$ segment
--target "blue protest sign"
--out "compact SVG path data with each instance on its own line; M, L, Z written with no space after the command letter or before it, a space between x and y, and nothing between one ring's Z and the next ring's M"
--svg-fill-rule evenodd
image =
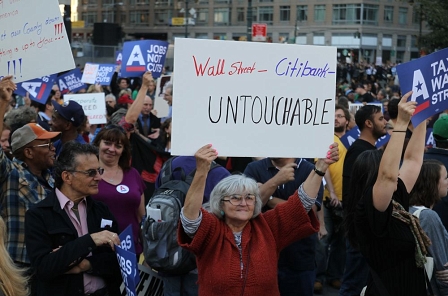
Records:
M433 135L433 129L431 128L427 128L426 133L425 142L425 146L427 147L431 147L435 146L435 143Z
M130 223L126 229L119 234L119 236L121 243L120 245L122 249L132 253L136 256L136 254L133 236L132 231L132 227ZM139 274L137 271L135 279L134 277L134 282L137 283L140 281Z
M52 75L34 79L17 84L17 89L15 93L22 96L25 96L28 91L30 99L36 101L40 103L45 104L48 97L52 89L52 87L57 76L56 74L52 74Z
M138 267L136 258L135 254L128 251L124 250L119 246L115 246L116 255L120 268L121 273L125 287L126 292L128 296L136 296L136 285L139 283L135 281L136 276L140 277L139 276Z
M448 48L407 63L396 66L402 92L404 94L412 90L413 93L410 99L419 103L411 120L415 127L429 117L444 110L448 109Z
M141 41L137 41L125 42L123 46L122 59L121 77L138 77L142 75L147 71L151 71L154 78L158 78L162 73L168 48L168 43L163 41L153 40L143 40Z
M91 84L95 84L99 83L101 85L110 85L116 66L117 65L111 64L100 64L86 63L84 69L81 81L85 83Z
M355 141L359 138L360 134L360 131L357 126L353 127L353 128L346 132L344 136L340 138L340 140L344 146L348 149L353 143ZM376 147L379 148L386 144L389 140L390 136L387 132L383 137L379 138L375 144Z
M59 89L63 95L64 94L69 93L69 92L74 93L82 89L86 88L86 86L82 81L81 83L82 74L79 68L76 68L66 73L59 76L58 76L57 80L58 80Z
M120 50L121 51L116 51L115 56L115 64L117 65L121 65L122 61L122 51Z

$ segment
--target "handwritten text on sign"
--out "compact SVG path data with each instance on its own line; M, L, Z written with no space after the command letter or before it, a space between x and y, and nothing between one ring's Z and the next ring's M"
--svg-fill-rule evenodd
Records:
M90 124L103 124L107 122L106 114L105 99L105 93L89 93L87 94L70 94L64 95L64 101L72 100L77 102L82 106L86 116L87 116Z
M13 75L15 82L19 82L29 80L50 74L56 73L74 68L74 62L70 46L68 40L57 0L51 0L45 1L45 5L36 5L35 0L18 0L14 1L0 1L0 76L7 75Z
M211 142L222 156L318 157L324 157L333 138L336 55L336 49L332 47L323 47L200 40L194 39L176 39L173 99L173 131L172 153L176 155L193 155L197 149Z

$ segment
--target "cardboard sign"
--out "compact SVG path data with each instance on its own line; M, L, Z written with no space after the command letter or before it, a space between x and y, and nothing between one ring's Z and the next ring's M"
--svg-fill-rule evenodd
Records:
M13 75L16 83L33 79L47 75L73 69L75 66L72 53L57 0L47 0L43 6L34 0L7 1L0 0L0 76Z
M114 73L116 65L112 64L100 64L86 63L84 69L83 74L81 80L83 83L94 84L106 85L110 85L112 77Z
M421 122L426 120L427 118L444 110L448 109L448 48L447 48L421 58L397 66L397 71L400 83L402 95L412 90L413 93L410 100L418 102L416 110L411 120L415 127Z
M28 92L30 99L36 101L40 103L45 104L50 94L53 85L57 75L54 74L49 76L45 76L20 83L17 84L17 89L15 93L22 96L26 96L27 91Z
M158 111L157 112L157 117L162 118L168 116L169 112L169 107L168 103L164 99L164 88L166 84L170 82L172 83L173 82L172 77L172 75L163 75L157 79L156 90L155 96L153 104L154 104L153 108Z
M329 146L333 141L334 125L336 69L336 47L331 47L220 41L177 38L174 55L174 73L172 137L172 155L192 155L205 144L212 143L221 156L300 157L308 158L325 157Z
M353 128L346 132L344 136L339 139L342 143L347 149L358 139L360 135L360 131L358 127L354 126ZM379 148L386 144L390 139L390 136L387 132L383 137L379 138L375 144L376 147Z
M62 75L58 76L57 81L58 79L59 90L60 90L62 94L71 93L73 93L86 88L86 84L84 84L81 80L82 74L79 68L75 68L75 69L66 73Z
M106 114L105 97L105 93L88 93L86 94L68 94L64 96L64 101L73 100L80 104L83 108L85 114L88 118L90 124L103 124L107 122Z
M136 41L126 42L123 44L122 57L121 77L140 77L147 71L151 71L154 78L158 78L162 73L166 56L168 49L168 42L153 40L144 40L140 41Z

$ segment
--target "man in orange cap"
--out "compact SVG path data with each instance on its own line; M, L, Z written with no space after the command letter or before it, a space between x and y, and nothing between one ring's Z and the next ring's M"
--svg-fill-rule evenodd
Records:
M16 130L13 134L11 143L14 160L9 160L0 148L0 204L1 214L6 223L8 231L7 236L7 249L11 257L16 264L21 267L30 267L30 262L26 252L24 235L25 231L25 212L34 204L44 199L53 189L54 181L49 170L53 166L55 159L55 150L53 145L53 141L60 133L47 131L36 123L29 123ZM2 130L4 115L11 98L12 93L16 88L11 76L7 76L0 80L0 130Z

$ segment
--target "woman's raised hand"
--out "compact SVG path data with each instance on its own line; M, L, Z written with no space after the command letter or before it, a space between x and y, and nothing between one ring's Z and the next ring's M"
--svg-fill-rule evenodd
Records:
M218 153L214 147L213 149L211 144L207 144L199 149L195 154L196 162L196 169L197 171L208 172L210 168L212 162L217 158L218 154Z

